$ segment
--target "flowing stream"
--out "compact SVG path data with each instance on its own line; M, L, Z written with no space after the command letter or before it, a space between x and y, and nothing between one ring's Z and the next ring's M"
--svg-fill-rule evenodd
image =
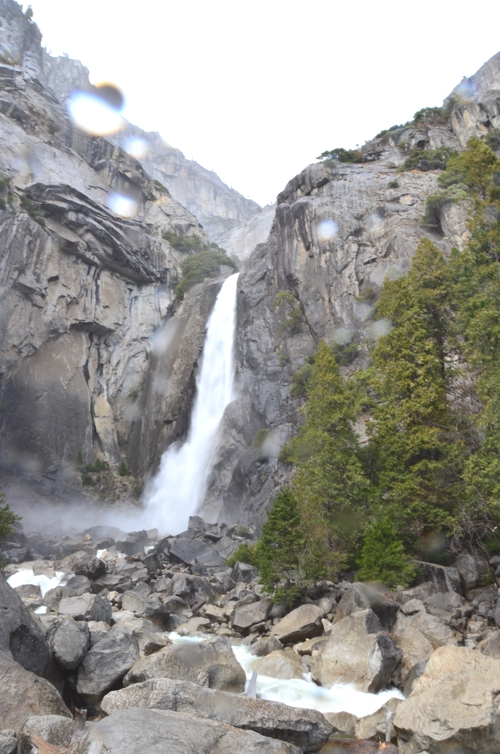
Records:
M187 528L189 516L195 513L203 501L208 474L216 441L216 435L226 407L234 398L234 341L236 310L237 273L224 281L207 324L207 332L203 350L201 367L197 379L197 390L187 439L181 446L174 444L163 454L159 470L147 492L146 507L143 517L143 525L158 528L161 532L175 535Z

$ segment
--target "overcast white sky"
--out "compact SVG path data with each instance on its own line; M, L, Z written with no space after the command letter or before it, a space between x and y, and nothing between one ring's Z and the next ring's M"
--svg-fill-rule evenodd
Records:
M89 68L92 83L110 81L120 86L126 97L125 117L142 128L159 132L168 142L209 169L214 169L225 182L263 205L272 201L289 180L325 150L340 146L351 148L374 136L381 129L410 119L419 108L439 104L464 75L470 75L500 49L500 0L418 0L265 0L31 0L35 18L52 53L78 58Z

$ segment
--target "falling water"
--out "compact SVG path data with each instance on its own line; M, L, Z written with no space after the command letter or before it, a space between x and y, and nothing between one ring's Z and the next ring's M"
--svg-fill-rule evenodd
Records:
M197 391L187 440L180 446L176 445L169 447L162 457L159 471L153 481L147 499L143 524L156 527L163 533L176 534L186 529L189 516L196 512L203 499L217 432L226 406L233 400L234 378L233 348L235 327L237 273L226 279L218 295L207 325L207 333L203 350L201 367L197 379Z

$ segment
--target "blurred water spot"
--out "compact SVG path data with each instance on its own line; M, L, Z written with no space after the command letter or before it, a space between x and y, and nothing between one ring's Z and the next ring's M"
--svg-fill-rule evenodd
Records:
M384 318L371 323L367 327L367 332L373 339L377 340L382 337L388 334L394 328L390 319Z
M130 155L136 159L142 159L146 157L149 152L150 148L149 142L145 139L134 135L129 135L124 138L122 145L124 150Z
M403 270L397 265L391 263L386 270L385 277L390 280L394 280L398 279L404 275Z
M133 197L124 195L124 194L112 191L108 194L106 202L107 206L116 214L124 218L133 218L137 213L140 204Z
M364 321L368 319L371 315L373 311L373 307L369 304L364 302L355 302L353 309L354 309L354 314L359 320Z
M334 331L333 338L334 342L340 345L346 344L350 342L352 338L352 331L345 327L339 327Z
M326 219L318 224L317 229L318 237L320 241L327 241L332 239L338 232L338 225L334 220L330 219Z
M161 356L165 354L171 346L177 343L178 323L174 320L169 320L165 325L160 327L150 338L151 352L156 356Z
M70 117L77 126L88 133L96 136L114 133L122 129L125 123L120 111L123 107L124 102L122 93L112 84L102 84L95 87L90 91L74 91L67 100L67 107Z
M383 219L380 215L376 214L371 214L367 219L365 224L367 229L370 233L377 233L381 231L383 227Z
M35 155L33 151L27 148L21 150L12 163L12 168L18 173L20 177L27 179L34 174L36 165Z
M278 456L282 443L281 443L279 434L275 431L270 430L267 434L261 447L261 455L269 458Z

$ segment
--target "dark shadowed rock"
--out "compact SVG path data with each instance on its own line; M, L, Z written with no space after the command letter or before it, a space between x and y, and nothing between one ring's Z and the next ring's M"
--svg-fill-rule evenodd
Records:
M137 661L124 678L124 686L155 678L167 678L190 681L206 687L237 693L244 692L246 678L244 670L237 661L228 639L222 636L197 644L180 644L168 646L149 657L145 657Z
M92 648L86 655L78 670L77 683L77 692L90 704L96 704L102 697L115 683L121 679L139 657L139 651L138 644L134 636L121 628L118 624L110 630L102 640L96 644Z
M212 754L233 754L237 752L243 754L300 754L301 750L291 744L262 736L252 731L242 730L214 720L196 719L180 713L160 710L140 709L129 709L115 712L108 717L93 725L77 747L75 754L137 754L142 751L151 754L197 754L204 752Z
M455 567L459 573L467 590L474 589L480 585L483 578L491 576L487 561L476 556L466 552L462 552L458 557L455 563Z
M396 619L399 607L397 603L370 585L360 582L356 582L349 586L339 602L334 618L334 624L356 612L362 610L371 609L379 619L382 629L389 631L393 629Z
M106 565L104 561L99 558L91 556L76 565L73 570L76 576L84 576L91 580L101 577L106 571Z
M91 583L90 579L86 576L82 575L76 575L66 580L65 586L64 588L71 590L73 593L73 595L64 595L67 596L79 596L84 593L92 591L91 587Z
M250 583L258 574L258 570L254 566L240 562L237 562L233 567L231 574L231 577L234 583Z
M64 668L70 670L75 669L83 659L89 647L89 629L86 621L76 621L72 618L66 616L60 623L50 637L50 644L57 662Z
M205 599L215 600L217 596L214 590L206 580L198 576L191 576L187 574L175 574L172 580L171 591L171 595L180 597L191 606L193 606Z
M224 558L210 545L198 539L194 539L178 538L172 543L170 551L170 557L174 562L192 565L196 562L208 567L222 567L226 564Z
M0 651L11 657L24 668L38 675L42 675L50 659L50 650L42 629L36 619L32 615L19 596L7 583L2 575L0 575Z
M2 728L10 728L19 731L29 717L42 715L57 715L67 717L72 717L70 713L56 689L46 680L25 669L5 653L0 652L0 675L1 687L0 700L0 724Z
M238 696L220 691L203 688L193 683L162 678L156 678L118 691L110 692L102 701L101 707L108 715L120 709L141 708L171 710L194 717L217 720L235 727L253 730L263 735L287 741L299 747L304 751L314 751L328 739L332 728L322 714L313 710L301 709L298 715L296 709L284 704Z
M8 729L0 732L0 754L16 754L18 747L18 741L13 731Z

